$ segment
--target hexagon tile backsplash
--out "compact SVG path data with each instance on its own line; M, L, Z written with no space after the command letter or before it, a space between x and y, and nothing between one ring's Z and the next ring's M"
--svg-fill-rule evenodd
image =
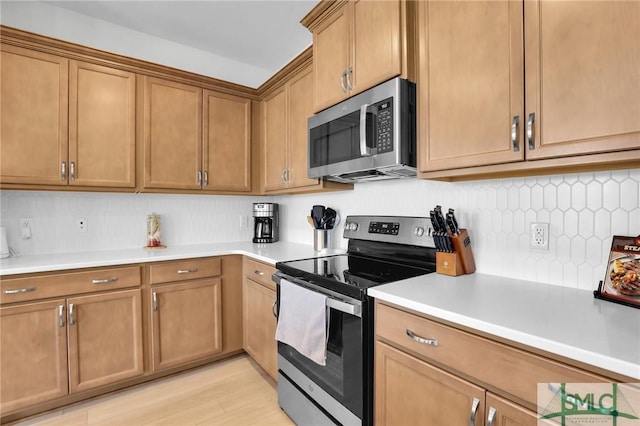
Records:
M602 278L613 235L640 235L640 169L618 171L452 183L407 179L356 184L353 191L289 196L265 197L143 194L112 194L57 192L1 191L1 225L8 228L10 245L25 255L138 247L143 245L146 215L154 211L163 215L163 240L173 245L210 242L249 241L253 230L240 219L251 215L251 205L255 200L280 202L281 240L312 244L314 234L305 219L314 203L335 208L342 217L358 214L424 216L437 204L454 208L461 226L469 230L478 272L584 289L593 290ZM530 222L549 222L549 250L529 248ZM30 240L18 239L18 219L24 217L34 218L34 237ZM87 233L76 233L73 220L79 217L87 218L89 228ZM333 234L335 247L347 247L339 225Z

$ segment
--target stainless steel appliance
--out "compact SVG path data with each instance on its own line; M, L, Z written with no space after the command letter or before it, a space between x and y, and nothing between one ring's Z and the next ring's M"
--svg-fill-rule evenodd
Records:
M286 307L280 305L280 283L282 279L326 295L329 321L326 364L322 366L300 354L295 348L278 341L278 397L280 406L299 425L339 424L344 425L369 425L373 423L373 382L374 304L366 289L377 285L435 272L435 249L430 218L417 217L363 216L348 216L345 222L343 236L349 239L347 254L335 255L276 263L277 272L272 276L277 285L277 312Z
M416 87L414 83L400 78L394 78L323 111L309 118L308 123L309 167L308 174L310 178L323 178L340 182L354 182L416 176Z
M253 243L272 243L278 241L279 237L279 228L278 205L277 203L253 203L254 230Z

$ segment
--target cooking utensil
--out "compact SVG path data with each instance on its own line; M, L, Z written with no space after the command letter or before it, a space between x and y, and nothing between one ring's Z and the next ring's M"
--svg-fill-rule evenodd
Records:
M334 228L337 215L337 213L334 209L330 208L326 208L323 218L323 229L332 229Z
M311 213L314 223L314 227L317 229L322 229L322 221L325 214L325 207L321 205L314 205L312 208Z
M447 214L448 218L450 215L452 227L452 231L454 234L458 235L460 231L458 223L454 213L454 209L450 207Z

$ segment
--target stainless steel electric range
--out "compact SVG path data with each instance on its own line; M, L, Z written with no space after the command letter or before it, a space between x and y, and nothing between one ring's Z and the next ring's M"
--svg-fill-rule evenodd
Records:
M367 216L347 216L342 237L349 239L347 254L335 255L276 263L277 272L272 278L278 285L278 311L286 307L280 306L280 283L282 279L327 296L328 324L326 356L326 365L320 365L301 354L295 348L278 341L278 397L281 408L299 425L373 425L373 384L374 302L367 292L370 287L435 272L435 249L430 218L423 217Z

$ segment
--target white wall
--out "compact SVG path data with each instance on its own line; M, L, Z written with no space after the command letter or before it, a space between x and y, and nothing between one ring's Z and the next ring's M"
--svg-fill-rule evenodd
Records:
M240 62L181 44L116 25L49 4L31 0L13 1L2 0L0 4L0 23L27 31L143 60L225 80L232 81L251 87L257 87L271 77L271 71ZM153 2L149 2L149 7L153 7Z
M354 190L334 193L270 197L50 192L0 191L1 225L8 228L9 243L24 255L142 247L145 243L146 215L155 212L162 214L163 243L175 245L215 242L248 241L252 238L252 202L273 201L280 203L281 240L312 244L314 235L306 219L313 204L321 204L336 209L342 217L357 214L424 216L437 204L455 209L461 226L469 229L478 272L592 290L603 277L612 235L640 235L640 169L633 170L456 183L449 183L408 179L356 184ZM533 221L550 223L550 246L548 251L529 249L529 224ZM34 236L29 240L18 239L18 219L24 217L33 218ZM89 225L88 233L78 233L73 225L76 218L87 218ZM335 247L347 247L339 226L333 233ZM249 219L250 226L242 226L242 217Z

